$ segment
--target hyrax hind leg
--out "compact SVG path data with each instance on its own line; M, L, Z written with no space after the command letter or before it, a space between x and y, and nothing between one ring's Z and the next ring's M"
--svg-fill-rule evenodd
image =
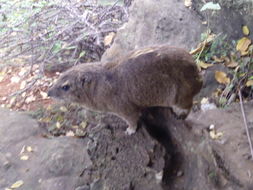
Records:
M179 99L181 100L176 104L172 106L171 106L173 110L173 111L178 119L185 119L188 115L191 109L193 103L193 99L188 97L188 98L183 99Z

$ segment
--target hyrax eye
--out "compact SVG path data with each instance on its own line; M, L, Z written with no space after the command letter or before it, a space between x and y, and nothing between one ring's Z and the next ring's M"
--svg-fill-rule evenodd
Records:
M65 85L61 87L63 89L61 90L68 91L70 87L69 85Z

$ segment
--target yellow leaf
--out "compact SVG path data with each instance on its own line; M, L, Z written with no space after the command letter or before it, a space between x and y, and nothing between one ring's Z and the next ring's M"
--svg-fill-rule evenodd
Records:
M213 66L213 64L209 64L202 61L200 61L197 63L200 68L207 69L209 67Z
M249 35L250 32L248 26L244 25L242 28L243 34L245 35Z
M66 134L66 136L71 137L75 136L74 132L72 131L68 131Z
M198 44L197 48L193 49L195 50L190 51L190 54L193 55L198 53L202 51L202 49L206 47L206 45L207 45L215 39L216 35L214 34L208 34L208 37L202 42Z
M65 106L61 106L60 109L62 112L67 112L68 111L66 107Z
M84 122L85 121L81 122L80 126L84 129L87 127L87 122L86 121Z
M104 45L107 46L111 44L115 36L115 33L114 32L110 32L106 37L105 35L104 41Z
M212 58L215 62L220 63L224 62L224 60L225 62L224 57L218 58L217 56L213 56Z
M216 132L215 130L211 130L210 133L209 133L211 138L213 139L217 139L223 136L223 133L221 132Z
M33 150L31 146L27 146L26 149L28 152L32 152Z
M234 61L231 60L230 62L226 63L226 66L230 68L234 68L238 66L238 62Z
M0 81L1 83L4 79L4 76L1 76L0 74Z
M40 96L41 94L42 99L47 99L48 97L47 93L42 91L40 91Z
M20 88L21 90L25 88L26 84L26 81L22 81L20 85Z
M224 84L229 84L230 82L230 78L228 78L226 73L219 71L215 71L215 78L219 83Z
M25 183L21 180L16 181L14 184L11 185L11 189L15 189L20 187Z
M253 86L253 80L248 80L246 83L247 88L248 87Z
M77 125L73 125L71 128L77 129L79 126Z
M25 161L29 159L29 156L25 155L24 155L20 157L20 160L24 160Z
M236 50L242 52L240 53L245 55L246 51L247 53L248 48L251 43L251 40L248 38L244 37L240 39L237 43Z
M20 83L18 82L22 79L20 77L14 76L11 78L11 83Z
M58 128L58 130L61 126L60 122L56 122L56 128Z
M185 0L184 3L185 6L187 7L191 7L192 5L192 0Z

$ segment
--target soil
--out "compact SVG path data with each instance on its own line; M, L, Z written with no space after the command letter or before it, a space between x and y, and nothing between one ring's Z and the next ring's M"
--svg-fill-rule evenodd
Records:
M39 74L38 65L34 65L32 71L30 72L30 66L14 67L6 67L0 71L1 75L0 84L0 103L1 107L6 107L13 110L26 111L36 110L40 107L46 107L54 102L53 100L48 98L46 95L48 89L52 84L55 79L59 74L47 74L37 80L33 86L29 88L29 83L33 82ZM24 90L27 86L28 90Z

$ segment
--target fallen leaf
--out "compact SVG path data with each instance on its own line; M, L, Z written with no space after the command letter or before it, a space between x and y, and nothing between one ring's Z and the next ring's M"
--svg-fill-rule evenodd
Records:
M114 32L110 32L106 37L105 35L104 41L104 45L107 46L111 44L116 34Z
M11 106L15 104L16 100L16 97L12 97L9 103Z
M4 79L4 76L1 76L0 74L0 81L1 83Z
M30 96L25 99L25 103L28 104L36 100L36 97L34 96Z
M202 97L201 104L205 104L210 102L209 101L208 98L204 97L203 99Z
M20 187L24 184L23 180L19 180L17 181L13 184L12 184L10 188L13 189L19 188Z
M49 123L51 120L51 118L47 117L43 118L41 118L40 121L45 123Z
M18 74L20 77L24 75L27 71L27 68L21 68L20 72Z
M237 43L236 50L241 52L242 55L246 55L248 52L247 53L248 48L251 43L251 40L248 38L246 37L244 37L240 39Z
M202 42L198 44L197 48L194 49L190 51L190 54L193 55L199 53L202 49L203 48L206 46L215 39L216 35L214 34L208 34L207 38Z
M1 101L6 101L7 99L7 97L3 97L2 96Z
M185 6L187 7L191 7L192 5L192 0L185 0L184 3Z
M213 66L213 64L209 64L202 61L198 61L198 63L197 63L200 68L207 69L209 67Z
M243 34L245 35L249 35L250 32L248 26L244 25L242 28Z
M232 60L224 65L226 65L226 66L230 68L234 68L238 66L239 65L238 62Z
M25 161L29 159L29 156L28 155L24 155L20 157L20 161L21 160Z
M215 62L220 63L221 63L225 61L224 57L218 58L217 56L213 56L212 58Z
M56 128L58 128L58 130L61 126L60 122L56 122Z
M26 81L22 81L20 85L20 88L21 90L25 88L26 84Z
M77 125L73 125L71 128L77 129L79 126Z
M52 110L52 106L50 105L48 105L46 109L49 111Z
M14 76L11 78L11 83L19 83L20 79L20 77Z
M24 92L21 94L21 98L22 96L23 98L26 96L26 92Z
M205 3L201 9L200 10L200 11L211 10L220 10L221 8L219 4L220 3L207 2L209 3Z
M253 80L248 80L246 83L247 88L248 87L253 86Z
M84 122L85 121L81 122L80 126L84 129L87 127L87 122L86 121Z
M66 136L71 137L75 136L74 132L72 131L68 131L66 134Z
M26 149L28 152L33 152L33 150L31 146L27 146Z
M227 77L227 74L223 72L219 71L215 71L215 78L219 83L224 84L229 84L230 83L230 79L231 78Z
M83 131L79 129L76 129L75 134L75 136L82 137L86 135L86 132Z
M48 99L48 96L46 92L40 91L40 96L41 94L42 99Z
M68 111L66 107L65 106L61 106L60 109L62 112L67 112Z
M223 133L221 132L216 132L215 130L211 130L210 133L209 133L211 138L213 139L217 139L223 136Z

